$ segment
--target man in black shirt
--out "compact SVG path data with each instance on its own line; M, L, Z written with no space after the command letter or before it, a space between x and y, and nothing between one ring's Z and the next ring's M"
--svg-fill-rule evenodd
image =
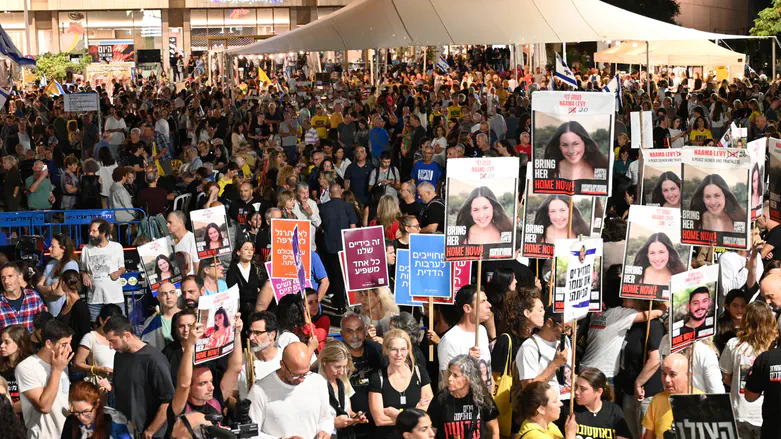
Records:
M762 408L762 421L761 439L769 439L778 437L778 433L781 429L781 419L778 415L781 404L781 346L760 354L755 360L746 379L744 396L748 402L754 402L764 393Z
M345 184L345 189L351 190L357 199L365 206L368 201L368 195L369 177L373 168L372 164L367 159L366 147L360 145L355 147L355 161L348 166L344 176Z
M425 182L419 185L417 189L418 194L424 205L420 213L421 233L444 233L445 208L443 201L437 197L434 186L431 183Z
M655 149L668 148L671 146L669 127L669 118L663 115L659 120L659 124L653 131L653 138L654 144L653 146Z
M357 424L355 427L356 439L366 439L374 433L374 425L372 421L368 403L368 395L369 377L373 372L382 368L382 345L366 338L364 323L357 314L349 312L342 318L340 334L351 352L355 370L350 377L350 382L355 392L350 399L353 412L363 412L371 422L367 424Z
M414 185L409 182L403 182L399 192L399 203L400 211L404 214L419 217L421 211L423 207L417 200L415 196L416 190Z
M321 228L324 235L324 244L322 261L323 261L330 280L329 293L333 295L333 305L339 310L343 309L345 301L343 279L338 253L343 250L341 235L342 229L355 228L358 223L358 219L354 208L343 201L341 197L343 191L340 185L334 182L329 187L331 200L320 206Z
M253 198L252 186L247 180L240 185L239 192L239 199L231 203L228 213L230 217L237 227L241 227L246 226L250 217L254 214L255 210L254 204L260 201Z

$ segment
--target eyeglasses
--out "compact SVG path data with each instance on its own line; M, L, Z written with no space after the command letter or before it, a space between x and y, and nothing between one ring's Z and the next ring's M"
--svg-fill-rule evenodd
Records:
M270 331L265 330L261 331L248 330L248 334L250 337L253 336L259 336L267 333Z
M84 416L91 413L95 408L94 406L86 410L81 411L77 411L71 410L70 413L76 416Z

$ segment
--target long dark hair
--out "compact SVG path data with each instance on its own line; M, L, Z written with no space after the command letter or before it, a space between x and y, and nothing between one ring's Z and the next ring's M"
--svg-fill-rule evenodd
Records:
M425 411L415 408L408 408L399 414L396 420L395 428L399 434L399 436L403 438L403 433L411 433L418 424L420 419L428 416Z
M173 274L174 270L169 257L163 254L161 254L155 259L154 268L156 274L158 282L163 280L162 277L162 271L159 267L159 261L162 260L166 261L169 265L169 271Z
M664 232L659 232L651 235L648 239L638 251L635 257L633 265L643 267L643 276L646 269L650 264L648 256L648 251L651 244L658 242L664 245L667 249L669 255L667 265L673 275L686 271L686 265L681 261L680 256L674 247L669 237Z
M615 398L615 394L613 389L607 381L606 376L599 369L591 367L586 367L577 375L577 379L582 379L589 383L589 384L595 391L599 389L603 389L602 399L612 402Z
M57 233L51 238L58 242L64 252L62 257L56 264L51 274L51 278L58 278L64 270L64 267L71 261L75 261L74 251L75 253L75 245L73 241L69 236L62 233Z
M715 343L720 352L725 348L727 341L731 338L736 336L736 329L732 320L732 317L728 309L734 300L741 298L746 302L749 302L743 290L739 289L733 289L728 292L725 299L722 311L718 319L717 332L715 339Z
M2 425L3 431L3 437L9 439L25 439L25 431L18 416L15 415L11 401L4 397L0 397L0 425ZM74 431L73 437L79 437ZM79 429L76 424L76 429Z
M674 172L670 171L666 171L660 175L655 186L651 195L651 203L655 205L664 206L666 201L663 195L662 184L666 181L671 181L677 185L680 192L681 188L681 180Z
M289 294L284 296L280 299L275 313L278 320L280 331L286 330L301 337L301 330L305 324L304 315L304 303L299 294Z
M533 331L528 325L529 320L524 313L524 311L533 309L537 300L541 300L540 290L535 287L519 287L514 291L509 293L505 298L501 315L499 333L512 333L525 338L531 336Z
M569 205L571 199L567 196L561 195L549 195L544 201L535 214L534 224L543 226L545 230L552 224L548 212L549 206L552 201L559 200ZM570 220L572 224L572 232L573 236L583 235L590 236L590 228L588 223L583 218L578 208L573 205L572 214Z
M695 229L700 229L702 226L702 217L706 209L703 199L704 188L709 185L715 185L719 187L724 194L725 202L724 212L734 221L746 221L746 210L742 207L737 199L730 190L725 180L719 174L711 174L704 178L694 193L690 203L690 209L699 212L699 219L695 221Z
M23 360L34 353L29 334L23 325L12 325L5 328L1 333L7 334L16 345L17 345L18 353L16 360L12 361L10 357L0 357L0 372L5 372L13 369Z
M759 194L760 198L762 198L764 191L764 182L762 178L761 179L760 168L759 163L755 163L751 173L751 186L752 192L753 190L753 181L754 175L757 175L758 177L757 193ZM751 195L753 196L753 192ZM752 207L754 206L749 206Z
M461 239L463 245L468 238L468 231L471 226L475 224L471 215L471 207L473 200L479 197L484 197L490 202L493 208L493 215L492 222L496 227L500 233L513 231L513 226L512 221L506 213L504 209L498 201L492 190L484 185L473 190L469 195L467 199L464 203L457 216L456 223L467 227L467 233Z
M599 147L580 123L575 121L567 121L560 125L556 132L550 139L546 145L544 151L544 159L549 159L556 160L556 166L555 175L558 176L559 172L559 164L564 158L560 148L560 137L566 133L573 133L579 136L584 143L585 149L583 160L590 164L593 169L601 168L608 169L609 162L607 157L599 150Z
M223 307L221 307L216 310L215 314L214 325L214 329L215 331L220 329L217 324L216 319L217 315L222 315L223 317L223 327L226 328L230 326L230 321L228 315L226 311Z
M502 267L494 271L490 282L485 283L485 291L487 300L491 305L492 309L501 314L503 313L505 299L510 290L510 286L514 278L514 274L513 269ZM499 316L499 321L503 320L503 316Z
M209 223L206 228L205 230L205 234L204 238L205 242L209 243L212 242L210 237L209 236L209 230L213 228L217 230L219 234L220 238L219 244L222 246L222 242L223 236L222 231L221 231L219 226L215 223Z

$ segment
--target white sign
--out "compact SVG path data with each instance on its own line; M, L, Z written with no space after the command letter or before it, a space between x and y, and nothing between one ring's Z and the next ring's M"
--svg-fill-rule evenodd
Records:
M64 94L64 112L71 112L80 113L87 112L98 111L99 107L99 98L97 92L86 92L84 93Z
M641 112L630 112L631 132L631 147L634 149L651 149L654 147L653 142L653 134L652 111L645 111Z

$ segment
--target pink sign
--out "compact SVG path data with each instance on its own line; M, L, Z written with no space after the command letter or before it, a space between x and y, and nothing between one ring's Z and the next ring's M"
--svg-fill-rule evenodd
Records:
M300 292L300 284L298 278L274 278L270 276L272 262L266 262L265 266L267 273L268 273L275 299L278 303L282 297L289 294ZM305 288L312 288L311 282L308 278L305 284Z

